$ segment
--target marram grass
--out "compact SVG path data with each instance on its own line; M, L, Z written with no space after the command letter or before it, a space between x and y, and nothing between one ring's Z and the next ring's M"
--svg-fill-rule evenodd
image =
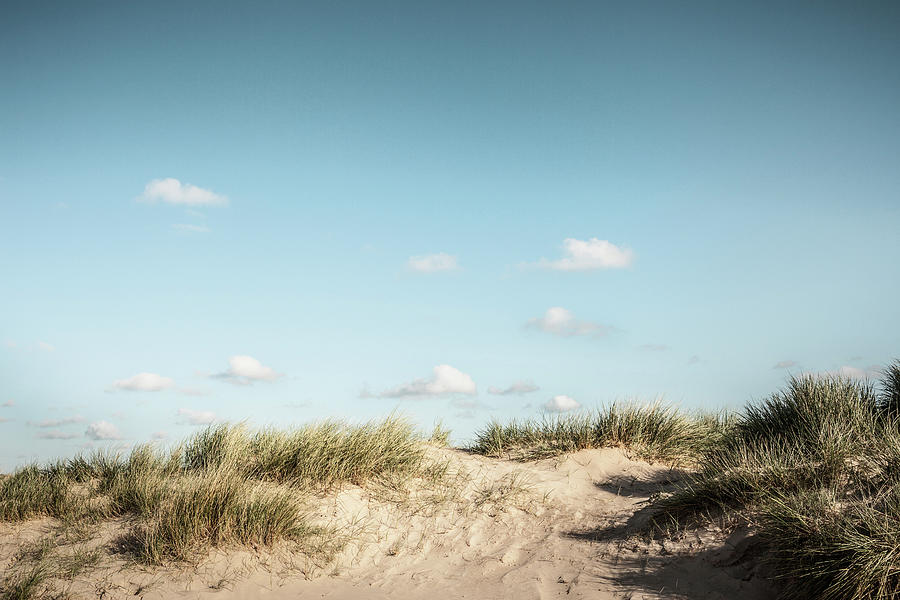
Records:
M234 544L270 545L285 540L299 541L322 532L307 522L308 495L345 483L361 484L421 475L431 477L431 466L426 459L425 441L405 419L394 417L355 426L333 420L286 431L270 429L252 431L244 425L216 425L203 430L169 452L147 445L139 446L126 456L97 453L41 467L31 464L0 480L0 521L18 521L39 517L53 517L70 521L96 520L125 515L132 515L134 526L120 544L142 562L158 563L171 559L186 559L207 547Z

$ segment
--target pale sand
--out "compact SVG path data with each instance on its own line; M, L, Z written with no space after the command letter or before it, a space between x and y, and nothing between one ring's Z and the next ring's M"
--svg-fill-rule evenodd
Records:
M432 506L422 499L435 491L415 495L404 504L388 501L384 492L350 487L317 502L317 519L337 527L352 540L330 564L318 564L287 550L217 550L195 567L140 569L112 557L105 558L100 567L56 587L74 598L193 598L286 600L295 598L374 599L511 598L517 600L552 598L634 599L669 598L746 600L775 598L776 593L752 556L752 547L743 531L724 533L712 527L688 532L678 540L650 541L639 535L638 526L647 519L647 499L655 492L666 489L678 474L666 467L633 460L619 449L588 450L555 459L524 463L493 460L453 450L434 449L435 456L450 461L462 488L458 496ZM22 542L33 539L52 525L47 521L0 528L0 567L6 568ZM122 524L107 524L97 543L107 543L123 530Z

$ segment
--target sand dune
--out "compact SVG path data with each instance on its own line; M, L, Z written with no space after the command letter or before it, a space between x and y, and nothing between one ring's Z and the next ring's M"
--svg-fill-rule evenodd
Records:
M315 521L335 528L346 544L331 560L311 558L288 548L215 551L196 565L159 568L137 567L104 550L99 566L56 586L74 598L162 598L273 599L304 598L353 599L512 598L519 600L551 598L676 598L737 600L774 597L775 593L757 567L743 532L724 533L711 528L690 531L676 540L652 541L638 534L649 496L669 486L680 475L666 466L632 460L623 450L609 448L582 451L563 457L527 463L500 461L449 449L432 449L435 460L447 462L451 484L407 492L346 486L341 491L315 500ZM46 519L15 526L6 524L0 532L0 564L9 565L23 545L52 529L54 523ZM113 521L90 544L101 547L113 544L122 523Z

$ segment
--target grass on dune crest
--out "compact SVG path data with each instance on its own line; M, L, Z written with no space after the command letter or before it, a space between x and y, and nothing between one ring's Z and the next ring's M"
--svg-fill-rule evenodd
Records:
M692 462L703 449L715 443L729 426L730 419L727 415L683 414L673 407L658 402L646 405L634 403L612 404L593 413L582 413L549 417L539 420L512 421L505 424L494 422L478 432L470 450L489 456L527 460L586 449L616 446L628 448L643 458L680 464Z
M233 544L271 545L281 540L301 541L322 533L307 522L308 496L345 483L364 484L420 476L439 476L426 458L425 440L405 419L394 417L355 426L333 420L286 431L271 429L252 431L244 425L212 425L168 452L149 445L138 446L127 456L97 453L47 465L23 467L0 482L0 521L18 521L45 516L72 522L96 521L129 514L135 518L133 527L121 544L142 562L157 564L169 559L186 559L206 547Z
M895 406L900 393L900 363L894 363L876 385L835 376L792 378L784 390L747 407L718 443L700 453L697 471L681 488L660 503L661 512L656 521L663 527L720 514L754 524L768 547L773 566L785 581L784 598L838 600L879 600L900 597L900 419Z

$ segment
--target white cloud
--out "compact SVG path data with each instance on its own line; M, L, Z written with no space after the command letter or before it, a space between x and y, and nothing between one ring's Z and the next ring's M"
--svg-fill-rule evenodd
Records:
M866 370L859 368L845 365L840 367L837 371L837 374L841 376L846 378L863 379L867 378L869 374Z
M163 440L168 438L168 433L164 431L157 431L152 434L152 438L156 440Z
M52 352L56 349L54 346L48 343L43 341L39 341L36 345L37 348L43 351L48 352Z
M210 206L227 204L228 199L209 190L189 184L182 184L178 179L172 178L151 180L145 187L144 194L138 199L148 202L155 202L159 201L169 204L191 206Z
M409 257L407 265L409 269L418 272L427 273L456 270L460 268L458 264L456 256L443 253Z
M473 395L477 393L476 385L470 376L447 364L434 366L432 377L425 379L419 379L396 387L381 393L379 397L394 398L412 396L433 396L459 394Z
M163 390L173 386L175 382L170 378L156 374L143 372L126 379L116 380L112 386L115 389L131 391L144 391L153 392Z
M206 225L182 224L173 224L172 227L173 229L189 233L207 233L211 230Z
M229 368L224 372L212 376L214 377L224 379L239 385L247 385L257 381L273 381L284 375L276 372L272 368L262 365L260 361L250 356L242 355L232 356L229 360Z
M183 408L178 409L178 415L184 418L186 422L192 425L206 425L214 422L217 418L214 412L208 411L199 411Z
M90 424L85 432L86 436L94 440L118 440L122 438L116 426L106 421L99 421Z
M558 413L567 412L580 408L580 404L571 397L563 395L557 395L552 398L546 403L542 405L545 410Z
M40 439L51 439L62 440L73 439L79 437L78 434L61 432L61 431L52 430L38 433L36 437Z
M563 241L563 246L566 256L557 260L550 260L543 258L535 264L539 267L564 271L576 271L624 268L629 266L633 263L634 255L631 249L621 248L608 241L594 238L585 241L572 238L568 238Z
M611 327L592 322L579 320L567 309L560 307L550 307L543 317L530 319L526 325L552 334L566 337L575 336L586 336L601 337L609 333Z
M53 428L65 425L74 424L84 422L84 418L80 416L71 417L60 419L54 419L41 421L36 423L31 421L28 422L29 425L41 428Z
M780 369L791 368L797 366L797 362L793 360L784 360L776 363L773 367L773 369Z
M492 386L488 388L487 393L495 395L522 395L536 391L540 389L537 385L527 381L517 381L505 388L499 388Z

